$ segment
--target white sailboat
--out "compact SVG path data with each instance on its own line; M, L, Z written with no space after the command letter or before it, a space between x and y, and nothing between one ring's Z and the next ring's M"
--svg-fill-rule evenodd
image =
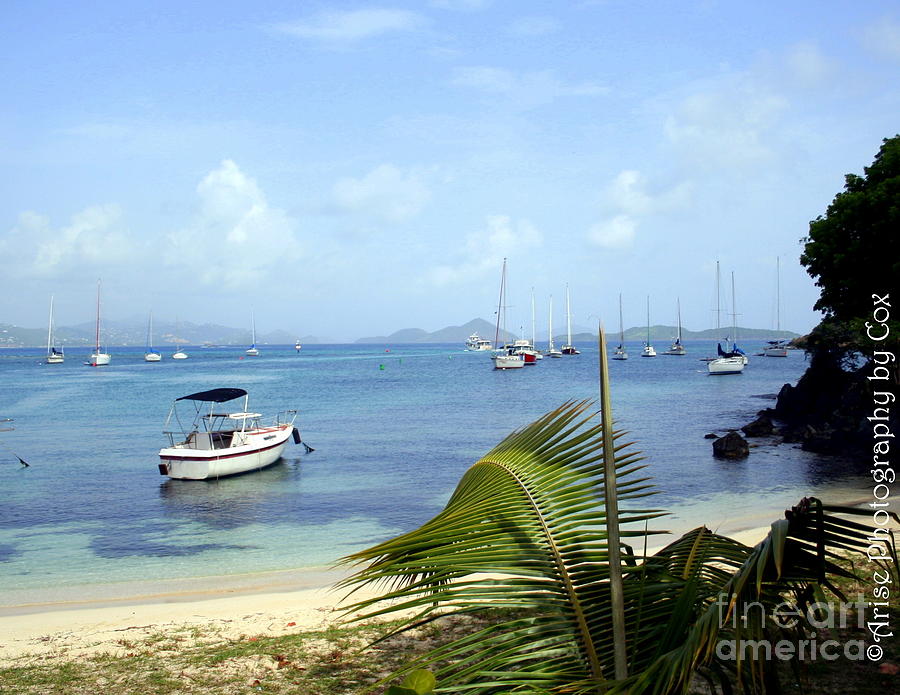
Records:
M682 343L682 330L680 314L680 298L677 301L677 334L673 341L673 342L669 349L663 352L664 355L685 355L686 351Z
M717 346L717 351L718 357L709 360L707 364L709 375L721 375L738 374L743 371L745 364L742 354L732 352L727 352L722 349L721 342ZM720 329L720 282L719 263L717 260L716 271L716 325L717 333ZM733 318L737 314L733 312Z
M89 357L89 361L84 364L94 367L108 365L111 359L110 355L101 349L100 333L101 287L101 283L98 279L97 288L97 309L96 320L95 343L95 350Z
M615 360L628 360L628 355L624 345L624 334L622 310L622 296L620 292L619 297L619 313L620 335L620 341L613 354L612 359Z
M176 317L176 334L173 339L176 344L176 351L172 355L172 359L181 360L188 359L188 354L178 345L179 323L177 316Z
M300 352L302 348L302 345L300 339L297 339L294 346L296 351Z
M148 321L147 342L146 351L143 359L147 362L161 362L161 353L152 347L152 312L150 312Z
M553 308L552 295L550 296L549 307L548 332L549 337L548 340L548 347L547 354L552 358L562 358L562 352L554 346L552 323Z
M256 336L255 333L255 314L251 312L251 326L252 336L251 345L245 352L246 355L251 356L259 356L259 351L255 345Z
M648 295L647 300L647 338L640 357L653 357L658 356L650 341L650 301Z
M763 350L763 355L767 357L787 357L787 350L786 341L782 340L772 340L767 342L767 346ZM780 257L776 257L776 331L780 331Z
M567 342L561 349L562 354L567 355L576 355L581 353L572 345L571 330L571 320L570 303L569 288L567 283L566 288L566 305L567 327Z
M62 348L58 349L55 347L53 337L53 306L54 298L51 294L48 328L47 353L46 360L46 364L58 364L64 362L64 353Z
M516 351L511 347L496 348L491 359L495 369L502 370L523 368L525 364L525 355ZM494 345L501 346L501 325L505 336L505 313L506 307L504 303L506 287L506 258L504 258L502 268L496 327Z

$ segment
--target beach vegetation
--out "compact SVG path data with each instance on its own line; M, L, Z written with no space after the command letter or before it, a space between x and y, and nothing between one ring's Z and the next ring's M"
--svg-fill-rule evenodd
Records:
M844 599L834 580L854 578L853 571L834 561L838 550L860 555L868 545L866 526L848 518L868 513L855 508L833 507L813 498L803 500L772 525L766 538L753 548L700 526L651 554L647 549L661 531L649 529L664 513L647 502L655 490L639 454L622 430L611 433L618 512L612 520L607 514L603 427L589 402L570 402L513 433L476 462L464 475L443 511L419 528L345 558L360 569L342 585L349 590L378 587L379 592L350 606L356 621L405 615L394 636L454 617L470 617L486 610L507 610L505 617L427 650L384 679L385 684L420 669L434 670L439 692L498 693L688 693L702 680L712 692L776 693L785 675L799 681L800 669L787 671L775 660L720 650L721 644L799 643L812 627L808 620L785 625L774 618L779 606L790 605L802 616L829 595ZM609 522L614 520L620 535L624 645L613 637L614 609ZM891 536L880 568L896 580L896 554ZM617 644L625 647L626 669L618 674L613 655Z

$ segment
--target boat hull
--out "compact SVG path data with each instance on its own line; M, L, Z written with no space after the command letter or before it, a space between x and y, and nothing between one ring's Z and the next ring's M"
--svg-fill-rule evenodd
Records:
M91 354L87 363L90 366L101 366L109 364L111 358L109 354L103 353L95 353Z
M495 369L501 370L523 368L526 363L522 355L496 355L491 358Z
M724 357L711 360L707 365L709 374L712 375L719 375L738 374L743 371L745 363L741 357Z
M161 361L161 353L146 353L143 359L147 362L157 362Z
M293 431L293 425L282 425L248 437L251 442L245 445L219 449L192 449L179 446L165 448L160 451L160 473L174 479L204 480L230 476L264 468L276 462L280 457Z
M64 356L60 355L49 355L45 361L48 364L60 364L64 362Z
M763 356L770 357L787 357L787 348L764 348L762 354Z

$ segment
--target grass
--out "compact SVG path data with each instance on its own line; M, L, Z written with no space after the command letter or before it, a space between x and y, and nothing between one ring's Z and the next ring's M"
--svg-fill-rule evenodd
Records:
M445 618L418 631L394 637L369 647L375 640L402 624L398 621L340 626L279 636L245 636L225 639L214 627L203 629L192 627L156 633L140 640L119 640L117 652L87 656L60 654L21 657L0 670L0 693L54 695L103 695L191 693L210 695L261 693L276 695L357 695L417 655L484 624L482 620L473 623L471 618ZM798 671L804 690L797 688L795 674L787 663L781 666L780 675L784 693L880 695L900 690L900 640L895 637L883 643L886 652L880 662L849 662L845 659L804 661ZM869 637L851 615L847 628L822 629L816 640L834 639L840 643ZM873 584L842 579L836 584L849 599L863 592L870 601ZM890 614L894 631L900 634L900 606L895 585L891 587Z

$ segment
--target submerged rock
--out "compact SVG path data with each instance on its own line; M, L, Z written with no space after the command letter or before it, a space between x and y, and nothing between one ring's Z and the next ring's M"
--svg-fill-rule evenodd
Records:
M713 454L718 458L735 459L744 458L749 455L749 446L747 442L741 435L733 430L724 436L716 439L713 443Z
M705 435L704 434L704 439L718 439L719 437L717 434L713 433L709 433Z

